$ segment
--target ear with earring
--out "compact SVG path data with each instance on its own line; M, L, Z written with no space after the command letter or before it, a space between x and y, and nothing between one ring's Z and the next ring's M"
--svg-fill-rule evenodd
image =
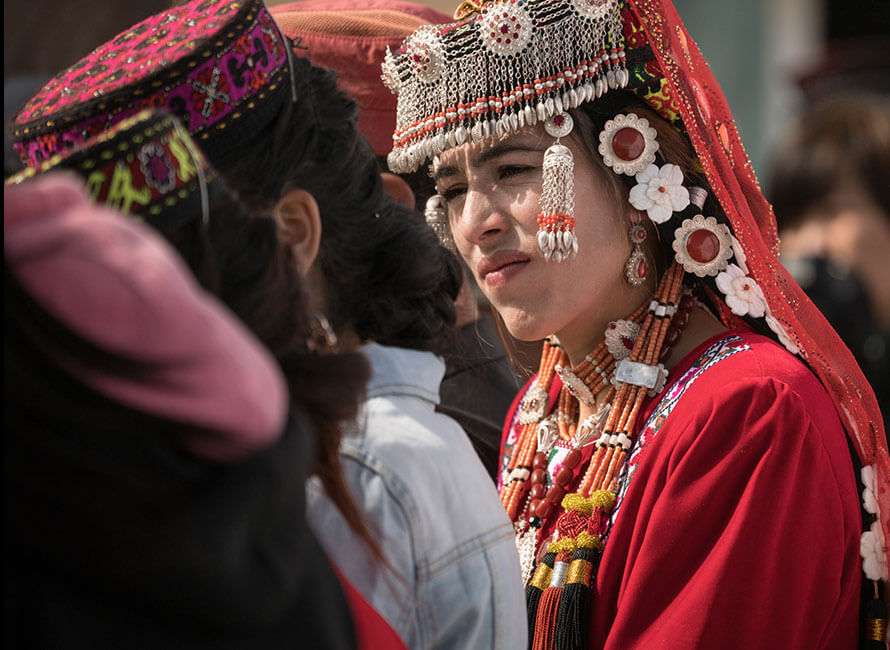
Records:
M631 213L628 234L632 248L631 253L625 265L625 276L629 284L634 287L642 285L649 276L649 265L642 245L647 238L647 233L642 215L635 211Z
M338 352L339 341L336 334L325 315L319 312L315 312L312 316L309 326L309 334L306 345L309 350L319 354Z

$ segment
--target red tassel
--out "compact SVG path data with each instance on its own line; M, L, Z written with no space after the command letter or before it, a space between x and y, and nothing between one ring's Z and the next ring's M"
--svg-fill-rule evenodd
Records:
M556 623L559 605L562 596L563 588L550 586L543 591L538 606L532 650L554 650L556 639Z

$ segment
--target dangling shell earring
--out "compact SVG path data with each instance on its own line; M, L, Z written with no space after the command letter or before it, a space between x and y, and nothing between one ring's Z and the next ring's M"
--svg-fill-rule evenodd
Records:
M568 148L560 143L560 139L572 132L573 120L568 113L559 113L546 120L544 124L545 131L557 140L545 151L542 174L542 190L538 220L537 242L546 260L563 261L570 259L578 253L578 242L574 232L575 223L574 212L574 162L572 153Z
M448 221L446 200L442 195L436 194L427 199L424 213L426 222L435 233L440 241L441 245L453 253L456 253L456 249Z

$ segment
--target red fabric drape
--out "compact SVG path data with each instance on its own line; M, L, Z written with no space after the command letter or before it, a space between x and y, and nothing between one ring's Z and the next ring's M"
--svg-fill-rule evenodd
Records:
M873 392L852 355L820 312L778 261L779 246L775 216L764 196L743 146L727 102L720 86L670 0L629 0L629 7L640 24L668 83L669 90L709 182L746 254L750 274L762 288L773 316L782 324L806 360L832 396L840 417L864 465L875 465L877 481L876 492L885 539L890 539L890 461L882 418Z

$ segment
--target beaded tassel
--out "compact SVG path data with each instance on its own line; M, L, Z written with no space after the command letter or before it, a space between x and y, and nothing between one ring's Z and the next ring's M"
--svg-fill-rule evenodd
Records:
M541 212L538 217L538 229L537 242L546 260L553 260L559 262L570 259L578 253L578 243L574 233L575 224L574 213L574 164L572 152L558 141L545 151L542 174L543 178L540 205Z
M542 559L526 588L527 613L528 621L528 638L530 647L534 636L538 608L543 591L549 586L552 576L552 572L556 554L554 553L546 553Z
M554 650L556 638L554 623L557 617L566 573L571 556L564 550L556 553L550 585L545 588L540 597L535 624L534 635L531 646L533 650Z

